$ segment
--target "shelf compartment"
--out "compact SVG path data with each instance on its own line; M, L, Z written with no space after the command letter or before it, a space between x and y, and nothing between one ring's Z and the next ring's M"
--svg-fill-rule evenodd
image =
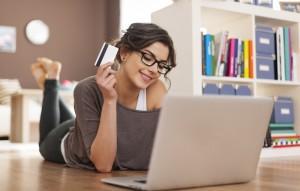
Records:
M229 31L229 37L239 38L244 39L252 39L253 33L252 31L253 19L252 15L233 12L230 12L217 9L211 8L202 7L200 11L200 18L201 28L203 28L207 29L207 32L215 35L216 34L223 31Z

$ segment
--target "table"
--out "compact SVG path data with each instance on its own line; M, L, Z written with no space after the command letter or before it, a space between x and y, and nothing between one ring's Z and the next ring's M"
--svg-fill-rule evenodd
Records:
M22 89L22 90L12 95L11 96L11 123L10 138L11 142L29 142L30 140L30 132L29 107L29 103L30 99L37 98L41 99L42 101L42 90L38 89ZM65 100L73 100L73 92L71 91L60 91L60 96Z

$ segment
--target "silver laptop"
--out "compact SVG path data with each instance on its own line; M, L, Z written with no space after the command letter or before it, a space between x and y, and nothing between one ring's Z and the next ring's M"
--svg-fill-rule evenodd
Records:
M273 103L272 99L266 98L240 97L223 96L167 96L161 112L155 139L147 177L115 177L105 178L100 181L107 183L120 186L143 190L150 190L173 189L216 185L247 182L251 180L255 177L258 161L271 114Z

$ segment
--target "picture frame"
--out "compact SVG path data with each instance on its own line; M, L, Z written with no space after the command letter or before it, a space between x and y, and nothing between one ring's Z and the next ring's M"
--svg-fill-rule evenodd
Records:
M0 25L0 52L13 53L17 52L16 51L16 28L11 26L6 26Z

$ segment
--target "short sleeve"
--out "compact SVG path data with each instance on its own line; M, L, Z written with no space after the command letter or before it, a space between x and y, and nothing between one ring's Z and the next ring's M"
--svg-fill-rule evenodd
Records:
M74 91L74 107L76 115L75 127L81 137L86 152L89 158L90 154L91 145L97 133L99 125L102 107L103 102L102 95L99 89L96 84L95 78L90 78L90 79L82 81L77 85Z

